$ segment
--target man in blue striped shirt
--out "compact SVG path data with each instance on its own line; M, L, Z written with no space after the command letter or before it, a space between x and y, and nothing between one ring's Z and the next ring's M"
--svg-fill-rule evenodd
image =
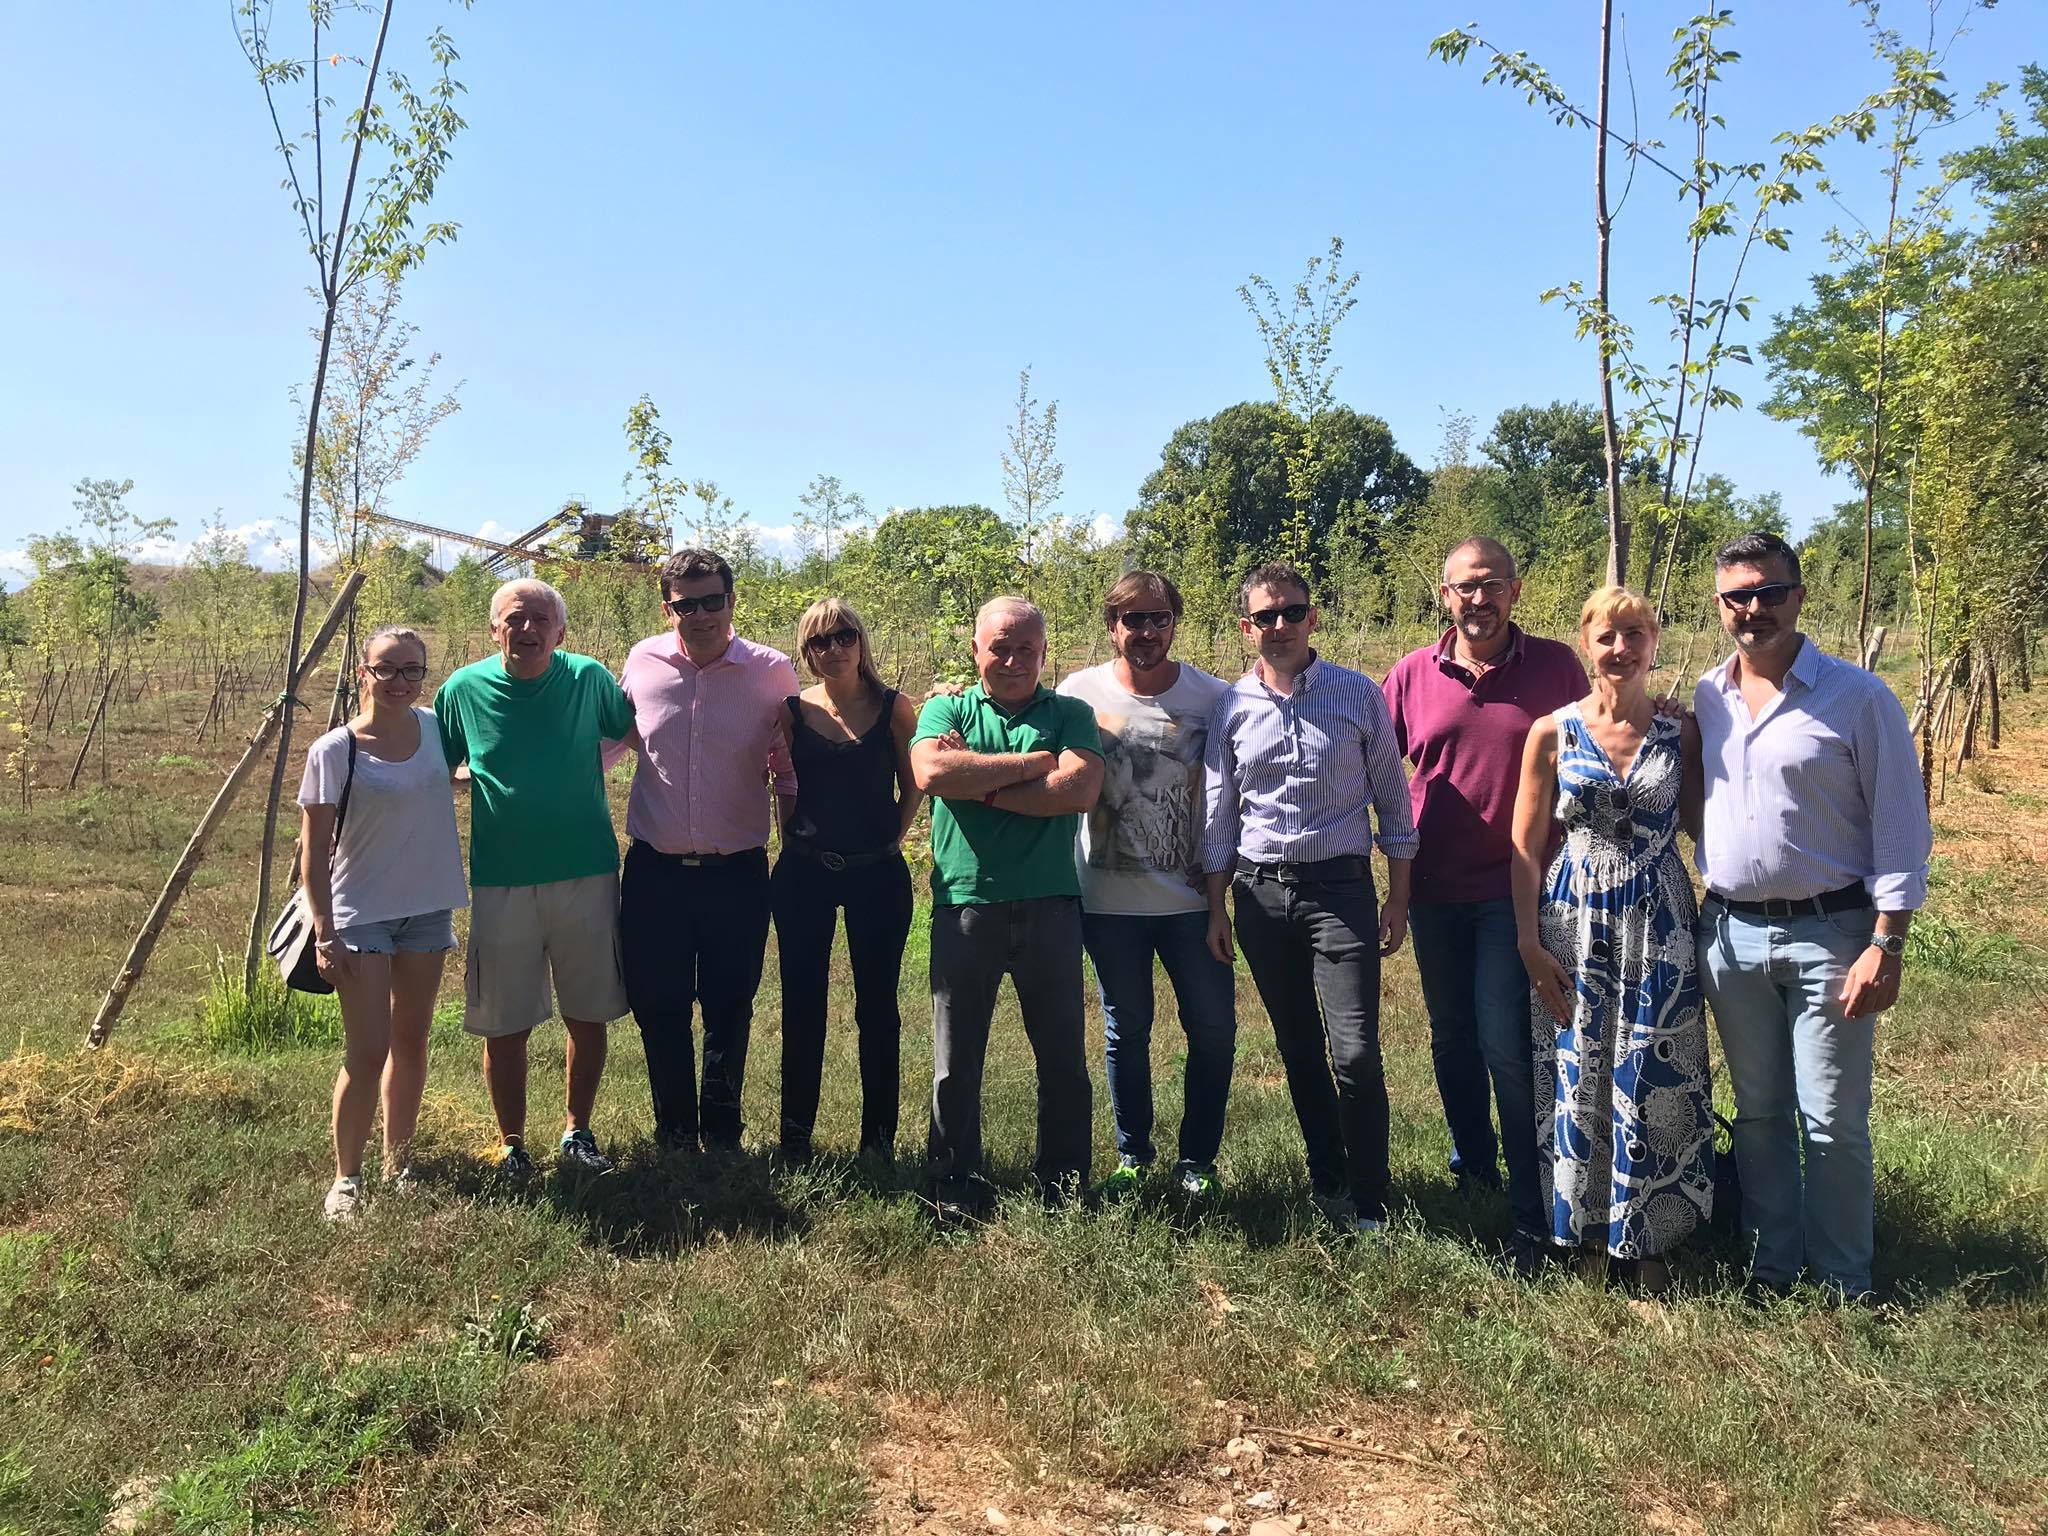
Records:
M1209 901L1209 947L1226 964L1234 959L1225 890L1235 890L1235 932L1276 1032L1318 1205L1339 1227L1374 1232L1384 1227L1389 1186L1390 1115L1379 1038L1380 960L1398 949L1406 933L1411 862L1417 847L1407 783L1384 697L1371 678L1321 659L1309 643L1319 623L1306 580L1294 566L1275 562L1253 570L1240 591L1240 630L1257 645L1257 665L1219 700L1211 721L1205 761L1205 822L1201 854ZM1370 858L1374 840L1369 810L1377 814L1380 848L1387 858L1389 890L1377 912Z

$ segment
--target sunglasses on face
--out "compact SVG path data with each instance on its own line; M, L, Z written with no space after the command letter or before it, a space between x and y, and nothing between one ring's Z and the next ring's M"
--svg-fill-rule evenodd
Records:
M1448 588L1461 599L1469 601L1483 596L1488 599L1497 599L1505 593L1509 585L1507 579L1491 578L1489 579L1447 583Z
M1783 605L1798 587L1793 583L1770 583L1748 588L1716 592L1716 596L1723 606L1732 611L1742 611L1753 604L1768 609L1775 609Z
M425 664L394 665L390 664L365 664L364 668L376 681L385 682L401 677L406 681L416 683L424 680L429 670Z
M1119 614L1119 621L1123 628L1132 631L1145 630L1162 631L1174 624L1174 616L1171 610L1127 610Z
M1249 614L1251 621L1261 630L1273 630L1283 619L1290 625L1298 625L1304 622L1310 610L1311 604L1303 602L1255 611Z
M860 638L857 631L849 627L843 627L830 632L813 635L804 642L804 649L811 654L822 654L832 649L852 651L858 647Z
M701 610L707 614L716 614L726 609L733 595L729 592L718 592L699 597L665 599L663 606L676 617L684 617Z

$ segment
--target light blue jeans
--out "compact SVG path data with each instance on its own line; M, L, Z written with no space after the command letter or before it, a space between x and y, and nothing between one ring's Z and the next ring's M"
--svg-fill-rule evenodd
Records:
M1875 1183L1870 1129L1875 1015L1846 1019L1840 996L1848 969L1870 942L1876 915L1868 908L1782 919L1733 913L1710 895L1701 910L1698 938L1702 988L1715 1014L1735 1100L1734 1141L1743 1191L1743 1228L1755 1243L1753 1278L1770 1284L1789 1285L1809 1266L1817 1279L1853 1298L1871 1290Z

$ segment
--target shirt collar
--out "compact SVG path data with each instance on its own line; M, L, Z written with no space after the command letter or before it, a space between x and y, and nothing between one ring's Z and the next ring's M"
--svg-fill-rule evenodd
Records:
M700 666L690 658L679 636L671 629L669 633L670 649L670 659L676 664L689 667L700 673L728 664L738 664L746 658L742 648L747 644L736 632L730 635L726 648L716 660Z
M1435 658L1439 667L1448 670L1467 671L1454 660L1456 629L1454 625L1444 631L1435 646ZM1510 645L1502 657L1495 663L1493 670L1524 659L1526 645L1526 636L1519 626L1510 622Z
M1809 689L1817 685L1826 658L1810 638L1801 633L1800 646L1786 676ZM1725 694L1735 693L1738 688L1734 673L1740 653L1735 651L1707 674L1717 688Z

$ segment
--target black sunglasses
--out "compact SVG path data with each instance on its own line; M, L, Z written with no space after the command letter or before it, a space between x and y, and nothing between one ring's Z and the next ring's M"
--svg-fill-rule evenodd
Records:
M1167 629L1174 623L1175 615L1170 610L1125 610L1118 615L1119 622L1127 630L1151 629L1158 632Z
M1311 608L1311 604L1303 602L1250 612L1249 617L1256 626L1264 630L1274 629L1283 618L1289 625L1298 625L1304 622Z
M732 595L728 590L693 598L672 598L664 600L663 606L673 614L679 617L687 616L701 609L705 614L715 614L725 610L731 600Z
M857 631L850 627L842 627L833 631L814 635L804 641L804 650L814 654L821 654L832 648L852 651L858 647L860 637Z
M1796 583L1770 583L1748 588L1717 592L1716 596L1722 605L1731 610L1743 610L1753 603L1768 609L1774 609L1783 605L1798 587Z

